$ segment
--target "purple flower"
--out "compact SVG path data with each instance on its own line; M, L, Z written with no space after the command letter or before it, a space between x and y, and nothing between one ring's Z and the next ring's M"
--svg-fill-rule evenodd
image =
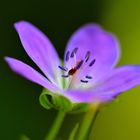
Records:
M31 58L44 74L44 75L41 74L28 65L16 59L8 57L5 57L5 59L13 71L36 83L49 90L55 94L59 94L64 96L68 98L74 102L92 102L98 100L102 102L111 100L122 92L123 92L140 84L140 65L130 65L114 68L117 62L120 55L119 49L119 45L116 38L112 34L105 31L98 25L94 24L88 24L82 27L75 32L70 39L67 45L64 58L64 65L61 64L57 53L55 49L50 41L41 31L31 24L25 21L21 21L17 23L16 22L15 26L25 50L29 56Z

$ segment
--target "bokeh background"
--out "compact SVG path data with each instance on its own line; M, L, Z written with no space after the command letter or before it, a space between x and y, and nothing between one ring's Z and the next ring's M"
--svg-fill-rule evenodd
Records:
M19 39L13 27L13 23L14 23L20 20L27 20L33 23L49 36L54 44L62 59L65 46L69 37L75 29L84 24L90 22L95 22L101 24L106 29L116 34L121 44L122 55L118 65L131 64L140 64L140 1L138 0L85 0L70 1L62 0L21 0L23 1L17 0L1 0L0 3L0 140L18 140L21 133L23 133L30 137L33 140L41 140L49 129L54 118L57 112L54 110L48 111L40 106L38 98L42 90L40 86L36 85L13 73L6 64L3 59L4 56L11 56L18 58L31 65L35 66L31 60L28 57L23 49ZM103 108L98 115L93 128L93 132L90 139L93 140L140 140L140 87L137 87L123 94L115 101L109 104ZM64 140L66 140L66 133L68 133L73 124L80 118L80 115L68 115L61 130L61 134Z

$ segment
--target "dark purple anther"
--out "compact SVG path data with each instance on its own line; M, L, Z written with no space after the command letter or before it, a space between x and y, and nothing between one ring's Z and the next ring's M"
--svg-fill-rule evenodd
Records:
M82 60L77 64L76 69L76 70L80 69L83 63L83 60Z
M64 78L68 78L70 76L68 75L60 75Z
M58 66L61 70L65 71L69 70L68 69L61 66Z
M89 65L89 67L93 66L93 64L94 64L96 60L95 59L91 61Z
M73 56L77 53L78 49L79 48L74 48L74 50L72 52L70 57L73 58L71 57L75 57Z
M66 56L66 58L65 58L67 62L69 59L69 57L70 53L71 52L67 51Z
M86 54L85 58L85 62L87 62L89 60L90 56L90 52L89 50Z
M79 80L83 83L88 83L88 81L86 80Z
M92 77L87 75L86 78L88 79L92 79Z

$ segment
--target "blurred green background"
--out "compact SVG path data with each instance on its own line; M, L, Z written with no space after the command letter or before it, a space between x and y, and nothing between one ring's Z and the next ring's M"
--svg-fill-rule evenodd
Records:
M120 41L122 53L121 59L119 65L130 64L140 64L140 0L113 0L115 1L107 0L80 0L74 1L58 0L39 0L41 1L33 0L12 0L14 1L1 0L0 5L0 76L0 140L18 140L21 133L24 133L29 136L32 140L41 140L49 129L56 114L56 110L47 111L40 106L38 99L39 95L42 90L40 86L36 85L13 73L4 62L3 57L6 56L10 56L18 58L31 65L35 66L25 53L16 32L13 27L13 23L23 19L33 23L49 36L54 44L62 59L65 46L68 39L74 30L84 23L92 22L96 22L102 25L106 29L116 34ZM121 95L117 100L103 108L97 117L97 119L93 128L93 132L91 136L91 140L140 140L140 87L137 87ZM61 134L64 140L66 140L65 132L69 132L72 126L80 117L80 115L68 115L61 130ZM71 124L71 127L67 126Z

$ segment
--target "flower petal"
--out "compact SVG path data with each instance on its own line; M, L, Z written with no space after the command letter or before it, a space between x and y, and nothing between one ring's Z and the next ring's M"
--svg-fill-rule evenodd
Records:
M5 59L6 61L13 71L20 75L21 75L27 79L44 87L45 88L49 89L50 91L55 92L58 90L58 87L57 87L49 81L43 76L31 67L28 65L16 59L8 57L5 57Z
M96 89L94 89L92 90L101 97L105 97L105 96L109 99L110 97L110 99L120 94L120 93L130 89L138 85L140 85L140 65L136 65L134 66L125 66L117 68L113 70L112 71L102 82Z
M110 97L102 95L103 96L100 96L97 94L98 93L92 90L67 90L66 92L65 90L63 95L67 97L72 101L75 102L82 103L86 102L84 103L96 102L101 101L99 102L104 102L110 100Z
M31 24L25 21L20 21L15 24L15 27L18 33L22 43L25 50L29 56L38 66L47 77L53 82L55 82L56 81L58 76L56 75L60 72L57 69L60 64L58 55L55 49L50 41L41 31Z
M94 96L95 98L94 93L94 92L90 90L89 91L87 90L69 90L65 91L63 95L67 97L72 101L75 102L80 102L78 103L83 102L93 102L94 100Z
M72 53L73 52L76 50L76 56L75 54L77 62L79 62L84 59L85 59L86 55L88 55L88 52L90 52L90 56L89 57L88 62L86 62L88 68L86 69L84 68L85 73L87 74L87 73L94 77L94 81L97 78L102 76L107 71L111 68L117 63L119 56L119 46L116 38L111 34L103 30L99 25L93 24L88 24L82 27L72 35L66 49L65 54L65 63L67 67L72 64L71 60L73 59L74 62L75 58L71 57L70 56ZM91 64L94 59L96 60L95 64L93 66L89 67L90 63ZM69 52L69 59L67 59L68 57L68 52ZM76 48L78 48L78 50L77 51Z
M91 102L98 101L105 102L113 99L122 92L123 92L138 85L140 85L140 65L134 66L125 66L117 68L113 70L112 71L102 82L103 83L98 84L98 86L93 88L94 89L82 90L67 90L64 95L71 99L72 101L77 102Z

